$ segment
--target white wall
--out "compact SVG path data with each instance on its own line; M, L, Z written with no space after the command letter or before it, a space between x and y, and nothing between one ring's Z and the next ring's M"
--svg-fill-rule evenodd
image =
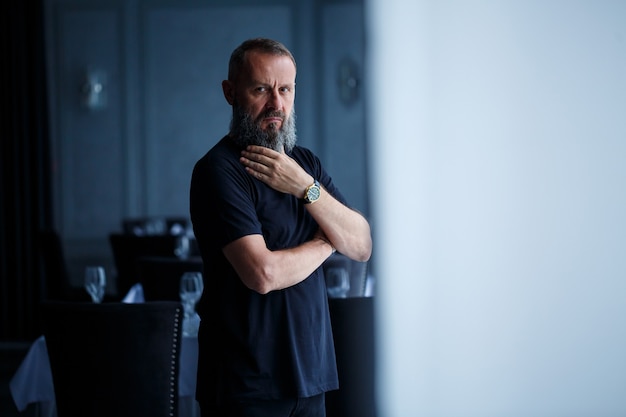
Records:
M369 0L367 8L370 119L378 312L380 417L626 416L626 1L588 0L463 1Z

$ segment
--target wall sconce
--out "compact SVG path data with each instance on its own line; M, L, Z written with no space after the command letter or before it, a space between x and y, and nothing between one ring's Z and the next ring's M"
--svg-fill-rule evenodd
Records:
M81 94L81 102L83 106L91 110L97 110L105 108L107 104L107 94L106 83L107 79L105 71L89 69L84 74L80 90Z
M344 103L347 106L352 104L358 100L358 92L359 82L358 67L355 61L348 57L344 57L339 63L338 68L338 77L339 95L340 101Z

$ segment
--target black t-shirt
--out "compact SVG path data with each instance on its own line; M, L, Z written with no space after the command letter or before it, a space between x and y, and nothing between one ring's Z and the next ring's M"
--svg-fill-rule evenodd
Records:
M211 398L221 402L229 399L307 397L338 388L336 364L323 271L319 268L305 280L291 287L262 295L245 287L221 251L225 245L246 235L263 234L268 249L273 250L295 247L312 238L318 226L306 210L301 199L276 191L247 173L239 160L241 149L226 136L196 163L192 176L190 198L191 219L204 264L204 293L197 308L201 319L197 396L200 402ZM345 204L345 200L333 184L329 175L324 171L318 158L308 149L296 146L289 155L324 186L327 191Z

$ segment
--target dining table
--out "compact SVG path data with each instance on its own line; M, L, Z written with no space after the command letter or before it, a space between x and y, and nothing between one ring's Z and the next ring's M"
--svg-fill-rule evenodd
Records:
M19 413L25 411L29 405L36 404L39 417L56 417L56 410L55 395L51 368L45 339L43 335L35 339L9 383L10 392ZM178 405L178 417L195 417L200 416L199 407L195 397L198 350L198 340L196 335L181 337L178 389L179 400ZM129 303L143 302L143 292L140 284L135 284L127 294L123 301Z

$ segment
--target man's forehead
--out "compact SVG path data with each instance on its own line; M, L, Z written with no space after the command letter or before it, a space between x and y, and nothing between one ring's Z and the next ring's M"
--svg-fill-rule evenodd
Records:
M248 56L244 63L243 71L241 72L251 78L264 78L268 76L274 76L281 75L288 78L292 78L291 82L295 82L296 70L295 66L288 56L277 55L264 53L253 53Z

